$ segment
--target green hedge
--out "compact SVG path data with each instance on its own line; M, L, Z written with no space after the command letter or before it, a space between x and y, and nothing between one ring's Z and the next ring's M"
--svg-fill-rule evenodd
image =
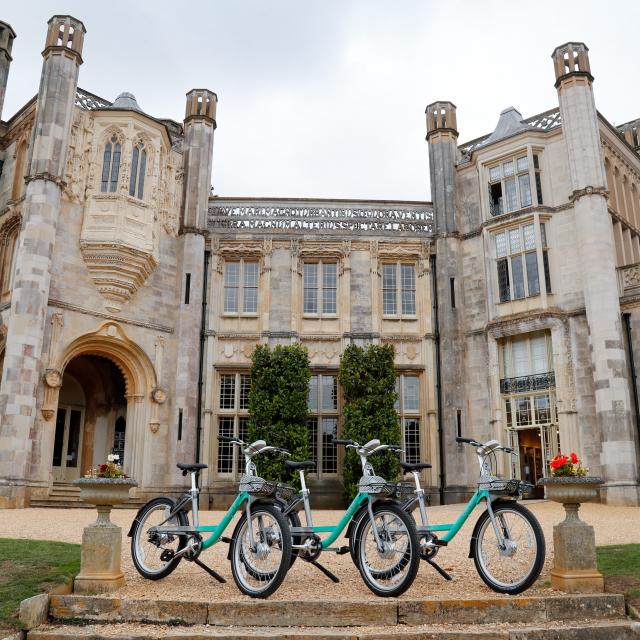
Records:
M395 351L393 345L370 345L365 348L350 344L345 350L340 359L339 381L342 388L344 403L344 421L343 438L357 440L361 445L374 438L378 438L383 444L401 444L401 436L397 413L394 406L397 396L395 389L396 373L394 363ZM357 485L361 475L361 463L354 449L348 449L343 468L345 495L350 501L357 492ZM377 474L388 479L396 479L400 471L398 454L384 452L374 456L371 461Z
M284 346L277 346L272 349L267 345L257 345L252 357L251 378L251 387L249 397L249 420L248 429L250 442L261 438L269 445L288 449L296 461L308 458L308 398L310 374L309 360L307 350L298 344ZM291 481L291 475L285 470L283 454L268 453L255 458L259 474L267 479L283 481Z

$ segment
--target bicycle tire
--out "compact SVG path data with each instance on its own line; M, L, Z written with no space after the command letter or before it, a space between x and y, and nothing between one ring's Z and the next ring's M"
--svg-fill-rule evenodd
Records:
M539 576L544 563L545 553L545 541L542 529L536 517L529 509L514 501L510 502L495 503L492 507L494 514L497 518L502 514L511 513L527 522L536 545L534 559L529 568L520 579L511 584L501 581L491 574L488 568L488 564L481 551L486 534L495 535L492 528L489 513L486 509L478 519L475 530L477 534L472 540L472 553L477 571L484 582L494 591L513 595L523 592L531 586ZM498 552L500 557L505 557L502 553Z
M291 560L291 535L287 519L274 504L257 504L251 508L251 517L257 516L261 513L268 515L278 524L279 533L278 540L281 546L281 558L276 569L272 571L260 572L248 559L243 549L242 540L246 534L247 513L243 514L234 531L231 544L230 557L232 574L237 586L241 592L255 598L266 598L273 594L282 583L290 566ZM266 585L261 588L253 588L248 584L242 574L244 570L255 579L264 579L268 581ZM268 541L268 546L272 546Z
M371 527L371 521L368 516L361 519L354 537L358 562L357 566L366 585L375 594L382 597L397 597L406 591L412 584L418 572L420 561L419 547L415 523L412 517L401 509L401 505L388 501L376 503L373 507L374 518L385 513L391 514L404 525L409 546L398 562L387 570L372 569L364 557L366 540L368 533L367 529ZM399 575L401 571L405 571L404 577L392 587L381 586L379 581L384 577L393 578Z
M162 579L172 573L181 561L182 557L173 558L164 564L166 565L157 571L150 571L145 564L143 559L139 557L140 549L140 537L143 526L151 514L158 507L162 506L166 509L172 509L175 505L175 501L168 497L163 496L151 500L141 507L136 516L131 532L131 553L133 562L136 569L145 579L156 580ZM178 520L179 526L188 526L189 524L187 515L184 511L180 511L176 516ZM187 536L181 535L175 535L178 541L178 545L176 551L182 549L187 543Z

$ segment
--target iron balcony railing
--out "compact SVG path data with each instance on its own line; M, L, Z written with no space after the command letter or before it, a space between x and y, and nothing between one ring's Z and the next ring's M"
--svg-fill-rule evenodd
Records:
M500 388L501 394L507 394L522 393L542 390L555 387L555 375L553 371L523 376L508 378L504 378L500 380Z

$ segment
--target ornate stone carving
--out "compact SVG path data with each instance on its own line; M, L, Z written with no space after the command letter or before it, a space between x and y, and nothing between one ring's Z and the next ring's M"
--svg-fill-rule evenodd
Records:
M167 392L163 389L159 387L155 387L151 393L151 397L154 402L158 404L164 404L167 399Z
M640 262L623 268L621 271L623 283L623 288L626 292L627 289L635 289L640 287Z

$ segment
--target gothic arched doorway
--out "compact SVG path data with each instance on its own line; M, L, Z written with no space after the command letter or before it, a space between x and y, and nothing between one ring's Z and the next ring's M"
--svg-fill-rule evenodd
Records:
M59 395L52 460L52 475L54 481L69 482L88 473L95 466L106 461L108 453L117 452L124 462L127 401L125 397L126 384L122 371L109 359L96 355L80 355L70 360L65 370Z

